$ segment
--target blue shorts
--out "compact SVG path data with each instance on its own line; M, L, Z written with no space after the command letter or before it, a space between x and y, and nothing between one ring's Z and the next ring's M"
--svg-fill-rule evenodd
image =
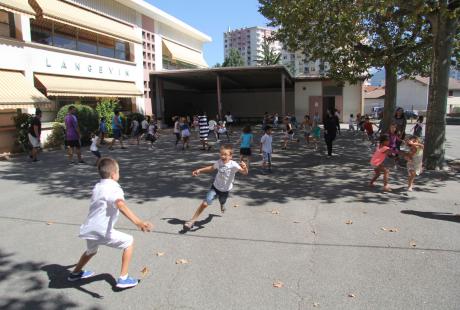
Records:
M112 130L113 134L113 137L114 139L119 140L121 137L121 130L119 129L114 129Z
M217 197L221 206L224 206L228 197L229 193L228 191L226 192L220 191L215 188L214 185L212 185L206 196L205 200L203 201L207 203L207 205L211 205L213 200Z
M98 158L101 158L101 155L99 151L92 151L90 152Z

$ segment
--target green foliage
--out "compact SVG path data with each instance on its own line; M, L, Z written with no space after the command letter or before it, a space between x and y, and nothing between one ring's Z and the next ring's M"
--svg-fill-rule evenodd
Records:
M256 61L258 65L262 66L266 66L275 65L279 64L281 57L281 53L277 53L274 48L270 45L270 41L266 38L264 38L264 40L262 44L262 55L261 57L259 56Z
M61 108L58 113L56 118L56 122L64 123L64 119L67 114L69 107L73 105L76 109L76 114L81 135L81 141L85 144L90 142L91 133L97 131L99 122L98 121L98 115L90 106L79 104L72 104L70 105L66 105Z
M244 60L240 54L236 49L230 49L229 54L225 59L222 65L222 67L233 67L244 66Z
M45 144L45 148L59 147L63 145L64 145L65 135L65 127L63 123L55 122L52 127L52 131L50 135L49 135Z
M99 119L103 117L105 118L107 131L107 135L111 137L112 135L112 131L111 122L114 115L114 111L119 108L119 104L118 100L114 99L109 99L105 98L98 102L96 108L96 112L98 113Z
M33 119L33 116L29 114L25 113L21 113L13 117L13 118L15 124L17 135L16 140L16 144L19 145L20 149L24 152L28 152L29 151L31 147L29 141L28 134L31 123Z

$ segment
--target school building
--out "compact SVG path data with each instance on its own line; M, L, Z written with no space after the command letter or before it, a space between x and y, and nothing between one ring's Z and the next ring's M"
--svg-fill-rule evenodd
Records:
M11 118L19 111L33 113L38 106L43 112L44 129L46 133L46 122L53 121L59 108L65 104L80 103L94 106L102 98L110 97L118 99L124 111L152 114L153 101L151 97L151 91L154 86L150 78L150 73L164 69L207 68L203 55L203 44L212 41L210 37L142 0L0 0L0 152L11 151L14 144L15 129Z

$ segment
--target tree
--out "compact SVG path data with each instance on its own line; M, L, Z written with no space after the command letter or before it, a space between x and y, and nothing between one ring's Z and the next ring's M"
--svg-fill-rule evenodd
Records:
M432 59L429 92L429 99L427 113L426 134L424 154L424 158L425 168L430 169L440 168L444 165L445 155L445 129L446 123L445 118L447 106L448 83L450 66L452 58L459 59L459 31L460 1L448 0L440 0L438 1L422 1L417 8L421 12L425 15L431 26L432 33L433 37L432 42Z
M384 109L384 131L388 128L394 113L396 105L396 88L398 74L413 75L429 72L430 47L426 38L430 36L429 27L423 18L415 14L409 14L394 0L373 1L369 0L300 0L296 1L274 0L259 0L260 6L259 11L271 21L270 26L279 27L276 37L287 45L290 50L302 50L308 60L320 59L328 63L330 67L328 74L331 78L341 81L355 82L362 78L369 77L368 68L373 67L384 67L386 71L386 91Z
M281 59L281 53L276 52L276 51L272 46L267 38L264 38L264 40L262 44L262 55L257 57L256 62L258 65L263 66L267 66L279 64L279 63Z
M229 54L225 59L222 65L222 67L233 67L244 66L244 60L240 54L236 49L230 49Z

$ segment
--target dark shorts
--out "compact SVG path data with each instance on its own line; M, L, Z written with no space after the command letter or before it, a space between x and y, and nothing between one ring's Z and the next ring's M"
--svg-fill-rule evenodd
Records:
M119 140L121 137L121 130L119 129L113 129L113 135L114 139Z
M81 146L80 141L81 140L66 140L66 144L67 146L72 148L74 147L78 149L80 149Z
M91 153L95 155L97 158L101 158L101 155L99 151L91 151Z
M146 136L146 140L152 142L154 142L158 139L153 135L149 134Z
M240 155L251 156L251 148L240 148Z
M229 194L228 190L227 192L223 192L218 190L212 185L206 196L205 200L204 201L208 204L206 205L211 205L213 200L217 197L221 206L224 206L227 200Z

